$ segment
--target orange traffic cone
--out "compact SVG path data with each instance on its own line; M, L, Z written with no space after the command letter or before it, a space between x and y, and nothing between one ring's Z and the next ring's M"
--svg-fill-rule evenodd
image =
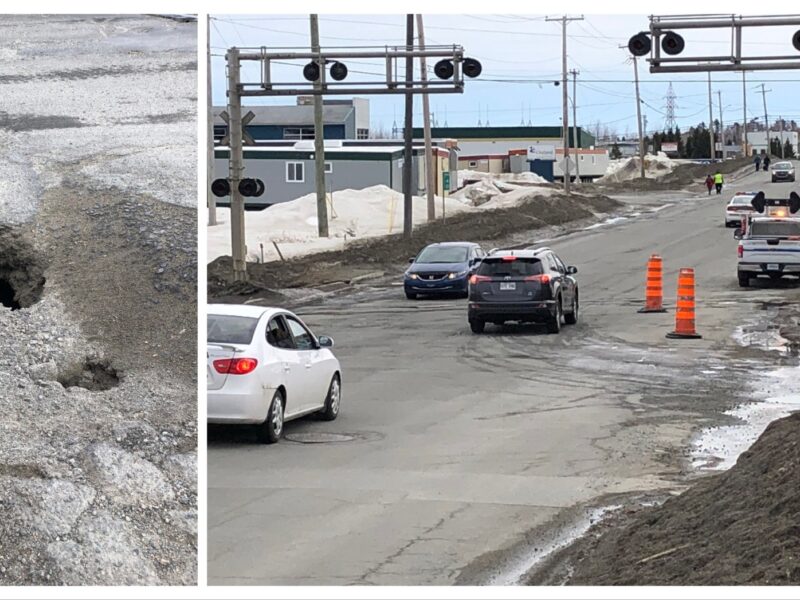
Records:
M695 332L695 285L694 270L691 268L682 268L679 273L678 284L675 326L675 331L666 334L666 338L686 338L697 339L703 337Z
M660 256L653 254L648 261L647 268L647 274L645 296L645 306L637 312L644 313L657 312L662 313L667 311L663 308L662 259Z

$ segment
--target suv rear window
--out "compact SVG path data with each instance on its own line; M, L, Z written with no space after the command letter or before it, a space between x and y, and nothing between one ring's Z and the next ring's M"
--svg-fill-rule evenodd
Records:
M248 344L252 341L255 329L259 319L230 315L213 315L209 314L207 318L207 339L208 343Z
M522 277L541 274L544 272L541 260L537 258L516 258L512 261L505 261L499 258L487 258L482 261L477 271L477 274L486 276L499 277L511 276L512 277Z
M777 237L800 236L800 221L774 221L752 222L750 235L754 237Z

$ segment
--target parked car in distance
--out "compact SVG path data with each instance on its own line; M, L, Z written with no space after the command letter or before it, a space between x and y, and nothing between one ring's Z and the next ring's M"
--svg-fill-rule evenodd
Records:
M326 420L333 420L338 416L341 400L341 367L332 352L333 340L326 336L317 336L294 314L284 309L242 305L208 305L207 328L207 387L208 423L251 424L256 426L258 439L265 444L280 440L285 422L313 413Z
M773 183L781 181L791 182L795 182L795 168L792 162L786 161L782 161L774 164L771 170L771 179Z
M407 298L414 299L419 295L434 294L457 294L463 296L468 295L469 278L474 272L485 253L478 244L470 242L444 242L427 245L415 258L409 260L410 265L404 274L404 290Z
M468 311L468 320L473 333L482 333L487 322L501 325L508 321L546 323L549 333L560 333L563 320L568 324L577 323L579 307L578 285L575 276L577 269L572 266L567 266L549 247L530 250L499 250L486 257L470 280Z
M757 192L737 192L731 199L725 208L725 226L739 226L743 218L756 212L752 204L752 199L756 196Z

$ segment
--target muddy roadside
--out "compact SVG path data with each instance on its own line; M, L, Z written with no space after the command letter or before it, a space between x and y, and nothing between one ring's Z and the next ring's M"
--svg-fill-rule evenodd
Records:
M547 556L530 571L522 581L530 585L795 585L800 584L800 495L800 412L771 423L752 446L741 454L733 468L717 474L697 473L685 460L683 472L674 489L649 495L607 498L592 507L582 507L572 514L562 516L563 522L574 523L578 515L593 514L593 522L585 527L575 541ZM778 306L778 335L786 341L786 353L777 363L797 369L797 354L800 347L800 293L794 291L791 300Z
M282 262L248 263L248 283L233 282L231 278L231 257L220 257L208 265L208 296L210 300L226 302L242 302L255 297L271 302L280 302L284 297L279 290L325 287L331 284L352 282L361 278L390 275L396 278L406 266L409 258L415 256L423 246L434 242L472 240L484 243L487 247L522 243L529 244L554 234L559 228L584 222L594 222L623 210L623 204L604 195L538 195L532 190L529 198L518 206L475 213L463 213L448 217L446 221L427 224L415 229L409 240L397 235L354 241L345 250L312 254Z

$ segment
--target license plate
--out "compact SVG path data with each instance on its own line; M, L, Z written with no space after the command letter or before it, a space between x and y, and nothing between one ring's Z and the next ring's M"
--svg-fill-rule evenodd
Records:
M500 290L503 291L511 291L516 290L516 283L514 282L501 282L500 285Z
M780 270L780 268L779 264L772 263L768 263L766 267L768 271L775 271Z

